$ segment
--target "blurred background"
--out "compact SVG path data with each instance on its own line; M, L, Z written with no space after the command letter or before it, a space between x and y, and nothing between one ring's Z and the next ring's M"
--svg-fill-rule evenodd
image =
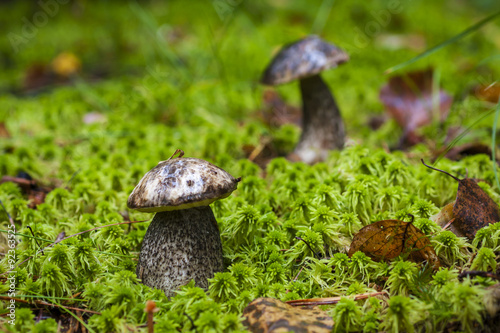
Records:
M142 123L157 123L169 126L208 126L213 130L257 122L256 129L264 122L267 127L256 132L272 135L274 141L298 139L300 119L300 96L297 83L293 83L269 89L258 84L261 73L280 47L310 34L316 34L346 50L352 59L338 68L323 73L334 94L345 119L349 138L359 143L396 145L402 130L384 116L384 107L379 98L380 88L390 79L385 71L456 35L500 9L499 1L405 1L295 1L287 0L265 1L225 0L201 1L72 1L43 0L37 2L1 1L0 24L3 35L0 41L0 93L3 102L0 106L1 122L14 115L20 101L33 101L46 112L44 101L53 106L71 102L72 112L81 118L88 114L105 117L109 125L114 117L132 117ZM431 69L437 74L437 84L455 98L447 122L467 127L474 123L472 138L489 136L492 117L487 117L477 122L476 115L492 107L474 97L477 86L487 86L496 81L500 70L500 20L495 19L470 35L395 73ZM449 134L445 123L428 128L428 136L439 145L445 143ZM284 115L276 121L274 114L265 114L266 108L277 103L284 104ZM41 122L30 116L36 128L46 121L72 123L68 117L44 116ZM54 135L64 130L53 124L48 126ZM200 155L210 158L215 153L205 152ZM284 123L286 127L280 132L275 129ZM243 142L251 146L258 142ZM71 126L66 130L75 133Z

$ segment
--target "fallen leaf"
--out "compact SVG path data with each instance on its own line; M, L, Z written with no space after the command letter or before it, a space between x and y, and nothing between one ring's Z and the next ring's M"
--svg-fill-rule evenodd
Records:
M29 174L22 172L16 177L8 176L4 176L0 179L0 183L8 182L12 182L18 185L21 189L24 194L28 196L29 202L29 207L34 208L40 204L44 202L46 195L53 189L48 187L43 186L39 186L35 180L33 180Z
M407 147L422 141L422 138L416 132L417 129L431 123L434 118L444 121L447 116L452 103L452 97L443 90L439 90L439 115L433 115L433 73L431 69L408 73L401 76L393 76L389 81L380 91L380 98L385 106L390 116L400 125L403 130L403 134L400 140L400 148Z
M39 63L35 63L28 67L26 71L23 83L23 91L32 91L37 90L50 85L54 83L54 76L45 64Z
M466 178L459 181L456 201L453 210L456 220L455 225L469 240L473 240L477 231L482 228L490 224L498 222L500 218L498 206L477 184L473 179Z
M477 142L470 142L472 143L467 143L459 146L455 146L448 151L445 155L446 158L457 161L467 156L481 154L485 154L491 157L491 146L483 143ZM441 155L439 153L435 155Z
M430 219L440 226L444 231L445 229L449 230L459 237L465 237L461 230L457 229L454 222L456 221L455 216L453 212L453 208L456 201L454 201L444 206L440 212L430 217Z
M263 94L263 108L261 112L263 120L268 126L273 127L279 127L282 125L291 123L301 127L302 118L302 114L301 109L287 104L275 90L266 89Z
M469 240L473 240L477 231L490 224L500 221L499 207L477 183L476 179L466 178L461 180L454 176L442 170L426 165L422 159L422 163L429 168L446 174L459 182L457 193L457 197L453 205L453 216L455 220L452 225L458 230L449 229L458 236L466 236Z
M10 133L7 128L5 124L5 122L0 122L0 138L9 138L11 137Z
M368 121L368 126L373 130L378 130L388 119L387 115L383 114L383 115L371 115Z
M257 298L250 303L243 311L243 316L245 317L244 324L249 331L262 333L271 332L311 332L326 333L331 331L334 323L332 318L328 316L326 312L317 308L307 309L296 308L277 299L269 298Z
M81 68L81 63L78 57L74 54L70 52L62 52L55 57L52 61L51 66L53 72L62 77L68 77L73 75L77 73Z
M426 261L436 268L440 266L439 260L427 236L410 222L406 222L399 220L383 220L371 224L362 228L354 237L348 253L350 258L356 251L361 251L371 258L376 261L389 261L402 254L408 254L408 259L418 263Z
M480 85L476 87L474 91L476 96L477 97L482 100L485 100L492 103L497 103L499 102L500 94L500 84L496 82L493 83L489 85Z
M444 206L440 212L430 217L430 219L440 226L443 227L452 219L454 218L453 210L453 206L455 203L455 201L452 202Z
M81 70L81 63L77 56L69 52L62 52L54 58L50 64L42 63L34 63L27 68L22 88L24 92L35 93L50 87L70 83L72 76Z

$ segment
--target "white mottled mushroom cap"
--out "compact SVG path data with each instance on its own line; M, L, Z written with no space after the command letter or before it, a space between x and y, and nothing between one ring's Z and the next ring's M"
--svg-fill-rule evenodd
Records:
M274 58L265 71L260 82L267 85L276 85L286 83L294 80L301 79L315 75L325 70L336 67L350 59L347 53L333 44L326 42L317 36L311 35L294 43L286 45Z
M157 166L145 174L128 198L127 204L129 208L136 209L143 212L156 212L178 210L202 206L207 206L214 201L229 196L237 187L238 179L236 179L224 170L204 160L195 158L184 158L180 157L161 162Z

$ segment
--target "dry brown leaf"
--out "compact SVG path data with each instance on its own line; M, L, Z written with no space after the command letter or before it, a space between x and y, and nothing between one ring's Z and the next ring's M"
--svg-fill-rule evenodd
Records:
M361 251L371 258L376 261L389 261L402 254L407 254L409 260L419 263L425 261L429 262L432 266L436 268L440 266L439 260L427 236L410 222L406 222L398 220L383 220L371 224L363 228L355 235L350 247L348 254L350 258L356 251Z
M261 111L262 117L264 121L268 126L273 127L279 127L285 124L291 123L301 127L302 119L302 113L301 109L287 104L275 90L268 89L263 92L263 110Z
M453 207L455 203L455 201L453 201L442 208L440 212L430 217L430 219L440 226L443 227L452 219L454 218L453 209Z
M475 88L475 96L482 100L485 100L492 103L497 103L499 102L500 94L500 84L496 82L493 83L489 85L481 85Z
M472 143L467 143L459 146L455 146L448 151L445 155L446 158L457 161L467 156L481 154L485 154L491 156L492 151L490 146L483 143L477 142L470 142ZM435 155L438 155L442 152L437 152L439 153Z
M0 122L0 138L9 138L11 137L10 133L7 128L5 124L5 122Z
M418 128L431 123L433 118L437 118L441 121L445 120L447 116L452 103L452 97L443 90L439 90L439 115L433 115L433 71L430 69L427 70L407 73L401 76L394 76L389 81L380 91L380 98L385 106L390 116L396 120L403 130L403 135L400 141L400 148L404 146L410 146L422 141L416 132Z
M0 179L0 183L8 182L12 182L18 185L21 189L24 194L28 196L29 202L29 207L34 208L40 204L44 202L46 195L53 189L48 187L43 186L39 186L36 181L26 174L22 174L21 177L4 176Z
M328 316L326 312L317 308L307 309L296 308L277 299L269 298L257 298L250 303L243 311L243 315L245 318L244 325L252 332L266 333L267 332L311 332L326 333L331 331L334 323L332 318Z
M51 65L53 72L60 76L64 77L68 77L77 73L81 68L81 62L79 58L74 54L70 52L63 52L59 54L53 60Z
M454 223L455 227L461 231L469 240L473 240L477 231L482 228L490 224L498 222L500 218L498 206L477 184L475 180L468 178L459 180L457 195L453 210L456 220Z
M499 207L478 184L476 180L469 178L465 178L461 180L454 176L444 171L426 165L422 159L422 163L429 168L446 174L459 182L457 193L457 197L453 205L453 216L456 220L452 223L458 232L452 231L459 236L463 235L470 240L473 240L478 230L491 224L500 221Z
M454 208L455 200L442 208L440 212L430 217L430 219L440 226L443 229L447 229L454 233L457 237L465 237L463 233L456 227L454 222L456 221L453 211L453 206Z

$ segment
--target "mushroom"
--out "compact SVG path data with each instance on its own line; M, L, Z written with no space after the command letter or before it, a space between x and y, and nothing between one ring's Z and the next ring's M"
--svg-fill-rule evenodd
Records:
M299 79L303 105L303 129L301 137L293 153L301 160L310 164L319 161L325 160L329 150L342 149L344 145L345 133L343 121L336 102L327 85L320 76L320 72L327 69L333 68L349 60L349 54L332 44L327 43L316 36L309 36L301 40L285 46L274 58L264 72L261 82L267 85L278 85Z
M213 278L215 272L223 271L222 246L218 226L209 204L216 200L229 196L236 188L241 178L236 179L224 170L204 160L195 158L182 158L184 151L177 150L169 160L160 162L142 178L130 195L127 202L128 207L139 211L156 213L147 231L143 241L136 271L138 277L145 285L164 290L167 296L172 296L175 289L193 279L196 285L205 289L209 288L207 279ZM179 157L173 158L179 152Z

